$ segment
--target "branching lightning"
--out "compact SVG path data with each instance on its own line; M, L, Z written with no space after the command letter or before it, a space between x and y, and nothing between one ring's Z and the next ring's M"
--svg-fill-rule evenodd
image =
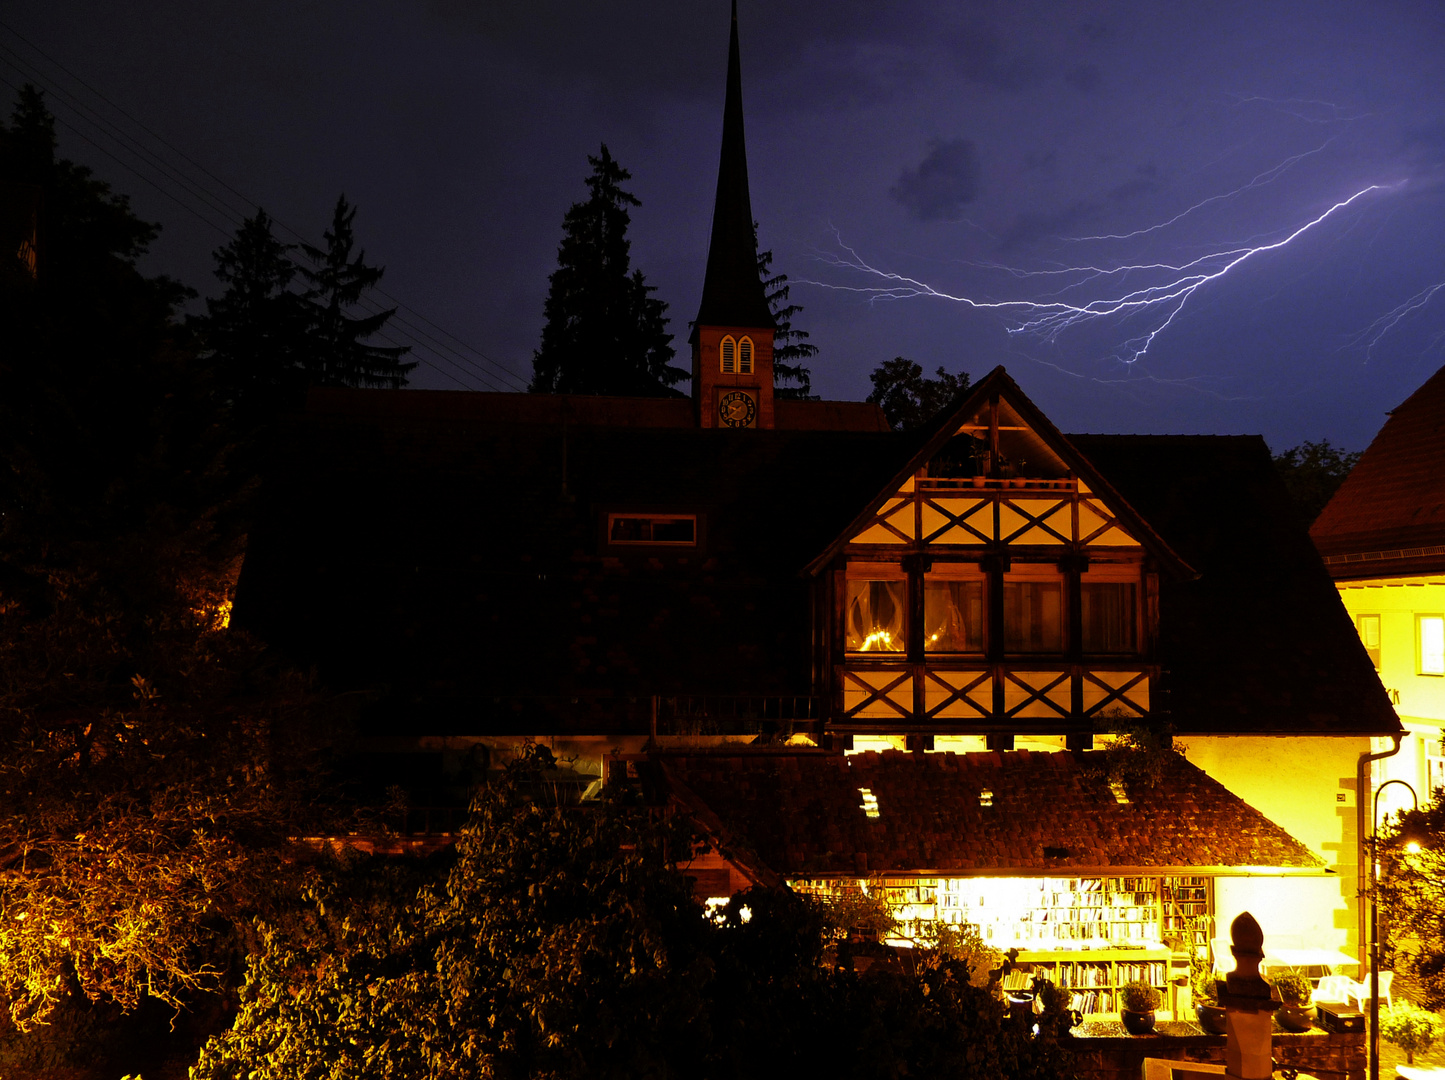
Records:
M1188 261L1109 265L1081 265L1038 271L1009 270L1015 277L1062 276L1069 279L1054 295L1061 299L1041 300L1012 299L988 300L945 292L918 279L873 267L848 246L839 243L846 256L824 256L830 265L876 278L882 284L853 286L815 281L807 283L826 288L863 294L874 300L897 300L926 297L962 304L972 309L998 311L1011 318L1010 334L1032 334L1051 342L1066 330L1097 320L1151 317L1147 331L1122 343L1115 358L1131 366L1146 356L1153 345L1199 290L1225 276L1247 261L1279 251L1372 193L1399 186L1371 183L1278 239L1268 243L1242 245L1210 252ZM1121 290L1078 302L1062 298L1077 293L1092 283L1119 280ZM1154 277L1154 283L1131 289L1122 286L1129 275Z
M1114 240L1126 240L1156 232L1176 223L1194 212L1214 203L1229 200L1251 190L1271 183L1298 162L1321 152L1333 142L1333 137L1313 150L1298 154L1259 174L1247 183L1232 191L1211 196L1191 206L1163 222L1127 233L1063 238L1071 242Z
M1445 289L1445 280L1420 291L1377 319L1350 340L1349 345L1356 345L1364 344L1367 359L1371 358L1373 348L1406 318L1429 304L1435 295Z

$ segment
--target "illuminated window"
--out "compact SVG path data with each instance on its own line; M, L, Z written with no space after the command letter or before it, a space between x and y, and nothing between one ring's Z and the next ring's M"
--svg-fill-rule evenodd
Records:
M1429 675L1445 675L1445 616L1437 615L1421 615L1416 617L1419 646L1419 673Z
M934 653L980 653L984 651L984 580L951 580L929 574L924 579L924 646L926 651Z
M613 544L636 544L696 546L697 524L695 515L641 515L608 514L608 543Z
M751 374L753 370L753 344L750 338L744 337L739 340L738 351L738 374Z
M888 652L897 653L905 651L904 615L907 591L906 580L851 579L847 581L845 616L845 635L846 649L851 652Z
M1050 572L1042 568L1029 568L1018 575L1009 574L1003 583L1004 647L1007 653L1062 653L1062 580L1057 571Z
M1130 582L1085 582L1081 585L1082 649L1088 654L1131 653L1137 652L1137 584Z
M721 341L720 350L720 361L722 374L736 374L737 363L736 362L737 344L734 338L726 335Z
M1380 615L1361 615L1356 618L1358 632L1373 665L1378 672L1380 668Z

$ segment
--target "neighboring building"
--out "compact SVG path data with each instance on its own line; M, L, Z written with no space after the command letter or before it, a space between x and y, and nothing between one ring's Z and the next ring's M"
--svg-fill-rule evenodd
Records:
M367 391L317 391L276 457L238 587L234 620L341 687L371 692L365 725L383 767L422 802L464 798L467 777L525 739L544 739L569 767L555 777L583 788L605 775L676 800L711 831L718 850L694 869L702 893L721 896L749 881L787 879L826 892L877 877L911 913L986 924L995 941L1049 943L1050 962L1112 991L1128 964L1171 965L1174 945L1250 908L1273 941L1321 958L1358 945L1356 773L1372 742L1401 730L1386 696L1258 437L1063 435L998 367L916 433L892 433L869 404L775 400L771 374L772 321L758 281L744 158L737 36L733 23L722 161L706 283L693 340L693 400ZM1174 728L1190 761L1167 761L1161 786L1107 784L1089 751L1100 731L1123 724Z
M1425 802L1445 783L1445 758L1441 749L1441 730L1445 723L1445 467L1445 369L1441 369L1395 410L1309 531L1407 731L1398 754L1378 762L1376 786L1388 779L1405 779ZM1410 805L1409 794L1396 784L1381 794L1381 815ZM1392 743L1383 740L1377 749L1387 751Z

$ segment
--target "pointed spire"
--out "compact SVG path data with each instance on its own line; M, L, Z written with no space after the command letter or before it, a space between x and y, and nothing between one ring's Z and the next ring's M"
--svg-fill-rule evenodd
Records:
M764 294L757 267L757 248L750 202L745 149L736 0L733 0L721 157L710 245L702 298L695 325L773 328L775 324Z

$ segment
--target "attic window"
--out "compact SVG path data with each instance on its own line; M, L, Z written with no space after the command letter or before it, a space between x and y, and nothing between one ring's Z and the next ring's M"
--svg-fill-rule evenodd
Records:
M979 794L979 805L982 807L991 807L993 804L993 793L991 789L982 789Z
M738 349L738 363L737 368L739 374L751 374L753 370L753 343L749 337L744 336L740 339Z
M730 336L725 336L720 343L720 365L722 374L737 374L737 344L734 338ZM749 343L748 359L750 364L751 358L751 343Z
M642 515L608 514L608 543L616 545L641 544L651 545L696 546L697 524L696 515Z
M869 788L859 788L863 800L859 807L865 812L865 816L871 819L879 818L881 814L877 797L873 794Z
M1130 800L1123 781L1114 781L1110 783L1110 787L1116 802L1120 804L1128 804Z

